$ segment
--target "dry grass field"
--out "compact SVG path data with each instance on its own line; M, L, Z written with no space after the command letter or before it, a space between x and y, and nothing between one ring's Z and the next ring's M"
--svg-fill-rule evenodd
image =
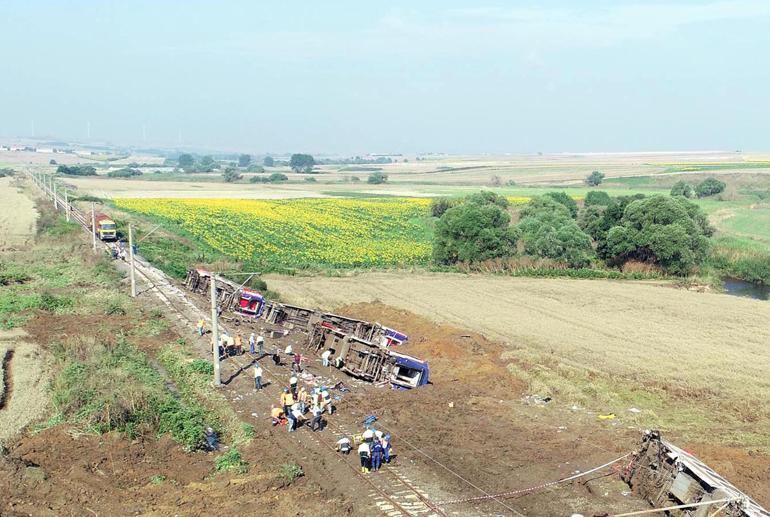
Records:
M29 243L34 235L37 213L30 198L19 191L14 182L13 178L5 177L0 179L0 250L17 247Z
M514 278L439 274L371 273L347 277L267 277L268 284L291 303L331 308L357 302L378 301L446 323L478 331L507 347L501 358L512 373L527 382L531 392L550 395L563 404L586 404L602 411L614 411L639 425L657 425L687 439L753 447L770 453L770 303L715 294L691 292L660 285L626 282ZM639 415L626 411L633 406L643 410Z

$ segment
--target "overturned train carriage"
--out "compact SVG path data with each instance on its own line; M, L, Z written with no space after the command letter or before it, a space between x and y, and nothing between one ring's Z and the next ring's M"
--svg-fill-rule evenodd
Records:
M350 375L370 382L381 383L390 382L394 388L407 389L429 384L429 370L427 362L405 355L394 352L389 348L404 343L409 339L405 334L388 327L327 312L266 300L257 292L217 275L215 284L217 304L221 309L237 316L235 324L259 319L290 329L297 329L309 333L308 347L318 355L326 348L332 348L335 352L336 365ZM203 269L190 269L184 283L188 290L206 296L210 295L212 273Z
M733 517L770 517L770 513L715 472L709 467L691 454L663 439L658 431L649 431L644 434L641 447L623 475L625 481L632 487L633 491L656 507L663 507L696 504L700 505L680 510L672 510L671 515L684 515L696 517L706 517L715 514L716 510L721 508L717 514Z

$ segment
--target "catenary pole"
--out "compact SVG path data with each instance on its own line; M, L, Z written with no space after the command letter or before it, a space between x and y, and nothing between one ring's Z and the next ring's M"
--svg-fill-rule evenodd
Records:
M210 283L211 310L212 328L212 344L214 371L214 378L213 383L215 387L221 386L220 360L219 353L218 319L216 297L215 273L211 272Z
M131 295L132 297L136 297L136 291L135 268L135 259L133 241L133 228L132 224L128 224L129 251L130 273Z
M91 220L92 240L93 250L95 254L97 249L96 236L96 228L95 207L95 203L92 202L91 213Z
M66 218L66 222L70 222L70 205L68 199L68 193L66 187L64 190L64 206Z

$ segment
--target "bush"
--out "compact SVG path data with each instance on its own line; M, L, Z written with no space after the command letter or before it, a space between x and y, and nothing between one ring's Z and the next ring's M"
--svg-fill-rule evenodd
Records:
M280 465L279 470L279 474L290 484L300 477L304 476L304 472L300 466L296 464L292 463L290 464L284 464Z
M317 182L316 178L311 176L306 176L304 179L305 182L309 182L313 183Z
M232 167L226 167L223 173L223 178L225 182L236 182L242 178L242 174L239 173L236 168Z
M440 217L450 208L457 205L461 201L458 199L443 197L433 198L431 202L431 215L434 217Z
M275 163L274 159L270 156L266 156L263 160L263 165L266 167L272 167L276 164Z
M607 192L603 191L589 191L586 195L584 201L584 207L595 206L600 206L607 207L612 203L612 199Z
M143 174L140 170L133 168L124 168L120 169L114 170L108 172L107 177L128 177L139 176Z
M217 471L234 471L242 474L248 471L248 463L243 460L240 453L236 447L231 447L230 449L215 460L215 466Z
M464 202L473 204L482 205L490 204L506 209L511 205L506 198L494 192L481 190L481 191L470 195L465 198Z
M690 184L683 181L679 181L673 185L669 195L674 196L682 196L686 198L692 198L696 196L695 189Z
M518 235L516 230L510 227L510 216L505 209L493 203L481 204L467 201L449 209L437 220L433 249L433 257L436 262L443 264L453 264L459 262L471 262L495 258L515 255Z
M699 198L706 197L720 193L727 187L725 183L714 178L709 178L698 184L695 190L697 195Z
M196 358L191 361L189 365L190 371L208 376L213 375L214 371L214 365L210 362L200 358Z
M273 183L277 183L282 182L290 180L289 179L287 175L282 173L272 173L267 179L268 182Z
M57 173L66 175L79 176L92 176L97 174L96 169L92 166L75 166L59 165L57 168Z
M577 214L577 205L576 201L569 196L564 192L549 192L544 195L550 198L566 207L569 211L572 218L576 218Z
M388 175L381 172L374 172L367 177L367 183L372 184L385 184L388 180Z
M0 168L0 178L5 177L10 177L14 176L15 172L14 169L8 168Z
M605 176L604 174L598 171L593 171L590 175L586 177L585 181L588 186L597 186L602 183Z

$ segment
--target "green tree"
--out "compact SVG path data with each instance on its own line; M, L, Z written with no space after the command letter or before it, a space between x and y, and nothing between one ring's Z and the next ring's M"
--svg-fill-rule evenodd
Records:
M373 173L368 176L367 181L370 184L382 184L388 182L388 175L378 171Z
M562 191L560 192L549 192L544 195L550 198L559 203L565 206L569 211L572 218L576 218L578 209L576 201L566 194L566 193Z
M510 205L507 199L503 196L491 191L482 190L482 191L468 195L463 202L474 204L484 205L485 204L492 204L504 209L507 209Z
M275 163L274 159L270 156L265 156L263 160L263 165L266 167L272 167L276 164Z
M200 160L200 165L205 168L209 168L212 167L215 163L215 161L213 157L209 155L205 155L207 156L203 156Z
M223 173L223 177L225 182L234 182L239 180L243 177L237 170L236 168L232 167L226 167Z
M585 181L588 186L597 186L603 182L605 175L598 171L593 171L590 175L586 177Z
M57 173L68 175L79 176L92 176L97 174L95 167L91 166L75 166L59 165L57 168Z
M433 257L436 262L443 264L453 264L459 262L471 262L516 255L517 230L510 226L510 216L506 210L494 204L482 204L465 202L457 206L448 209L437 222L433 247Z
M621 264L629 260L635 260L656 264L669 273L680 275L687 274L704 260L709 248L709 238L713 232L705 215L699 207L683 198L657 195L645 199L633 201L626 207L619 225L613 226L607 233L607 252L610 263Z
M670 192L670 196L683 196L687 198L691 198L695 197L695 189L690 184L683 181L679 181L673 185Z
M178 166L184 169L188 169L192 168L195 164L195 160L193 156L189 153L179 154L178 161Z
M720 193L727 187L725 183L714 178L708 178L702 182L698 184L695 190L697 195L699 198L706 197Z
M446 197L440 197L436 198L433 198L431 202L431 215L434 217L440 217L450 208L460 203L460 200Z
M273 173L268 177L268 181L272 183L287 181L289 179L287 175L280 173Z
M240 154L238 160L238 166L242 168L244 168L248 167L252 160L251 156L247 154Z
M298 173L301 172L307 173L311 173L316 162L315 161L312 155L306 154L292 154L289 164L292 170Z
M584 233L573 218L570 209L559 202L554 200L552 195L532 199L526 208L521 211L521 219L517 227L519 231L524 248L524 253L531 256L546 258L566 263L573 267L584 267L590 264L595 255L591 243L590 237Z
M603 191L594 191L592 190L587 193L584 200L584 207L595 206L601 206L608 207L612 203L612 199L607 192Z

